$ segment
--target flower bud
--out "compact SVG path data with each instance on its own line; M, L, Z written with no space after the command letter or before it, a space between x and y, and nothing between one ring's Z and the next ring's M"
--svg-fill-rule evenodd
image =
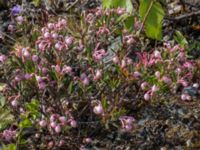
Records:
M163 82L167 84L170 84L172 82L170 78L166 76L163 76L162 79Z
M35 62L37 62L39 58L38 57L37 55L33 55L32 57L32 61Z
M116 13L119 15L120 15L124 14L125 10L122 8L118 8Z
M52 36L53 39L57 39L58 38L58 34L57 33L53 33Z
M52 23L48 23L47 27L50 29L53 29L54 28L54 24Z
M160 89L155 85L153 85L151 90L153 91L151 92L156 92Z
M180 74L181 73L181 69L179 68L177 68L176 71L177 74Z
M126 129L124 130L128 132L132 131L133 127L131 124L127 124L128 125L125 125L124 129Z
M65 124L67 120L66 117L62 116L60 118L59 116L59 121L64 124L64 122Z
M85 77L82 81L83 85L87 86L88 84L89 86L89 82L90 82L88 77Z
M11 103L11 104L13 107L17 107L18 105L18 104L17 100L13 100Z
M55 128L55 132L58 133L62 132L61 131L61 129L60 125L57 125Z
M51 140L48 144L48 148L50 149L53 148L54 144L53 140L52 142Z
M23 48L22 51L23 56L27 58L31 55L30 54L27 49Z
M198 83L194 83L193 86L193 87L197 89L198 87L199 89L199 84Z
M77 122L75 120L71 120L70 122L70 126L74 128L78 127L77 126Z
M59 42L55 44L55 48L60 51L62 48L63 47L61 43Z
M47 122L45 120L41 120L39 123L40 126L42 127L46 127L47 126Z
M69 66L64 65L62 71L63 74L67 74L72 73L72 68Z
M161 53L157 50L154 51L154 56L157 58L161 58Z
M133 74L135 78L139 78L141 75L141 73L137 71L136 70Z
M54 114L50 116L50 121L53 122L55 121L57 116L55 115L57 114Z
M36 133L35 136L35 138L40 138L40 134L38 133Z
M181 98L184 102L187 98L187 95L186 94L182 94L181 97Z
M17 23L21 25L23 23L24 19L22 16L18 16L16 19Z
M39 50L44 51L45 45L43 43L39 43L38 46Z
M95 77L94 75L94 80L99 80L102 76L102 70L98 70L100 69L96 70Z
M64 140L60 140L59 143L58 147L59 146L60 147L64 145L65 143L65 141Z
M57 125L56 122L51 122L50 124L51 128L56 128Z
M186 100L190 100L189 101L192 99L190 95L187 94L186 96Z
M9 24L8 27L8 31L13 32L15 29L13 25L11 24Z
M73 37L66 37L65 39L65 43L69 46L73 43Z
M7 58L6 57L5 55L0 55L0 62L3 63L5 62Z
M129 45L130 45L134 43L136 41L132 38L130 38L126 41L128 46Z
M103 113L103 108L101 104L99 104L93 108L93 112L98 115L102 115Z
M115 64L119 63L119 59L116 55L115 58L114 56L112 60Z
M144 99L147 101L150 100L150 96L149 93L145 93L144 95Z
M144 90L147 88L148 84L147 82L143 82L141 85L141 89Z
M92 139L90 138L86 138L85 137L84 142L88 144L92 142Z
M50 38L51 36L49 32L45 32L44 35L45 38Z
M156 70L155 75L159 80L160 76L160 73L161 72L157 71Z
M126 65L126 60L124 58L121 62L121 68L122 68L126 67L127 63Z

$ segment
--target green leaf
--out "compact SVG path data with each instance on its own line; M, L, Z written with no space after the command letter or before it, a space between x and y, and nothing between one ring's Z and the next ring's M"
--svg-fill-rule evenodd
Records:
M39 101L35 99L32 99L31 102L26 104L26 109L30 111L30 114L33 115L38 116L39 114Z
M5 98L1 93L0 95L0 107L3 107L5 104Z
M4 83L0 83L0 91L2 91L6 86L6 84Z
M17 149L15 144L10 144L6 145L3 145L3 150L16 150Z
M125 8L128 12L132 12L133 10L133 6L131 0L103 0L102 4L103 8L119 8L117 7Z
M141 17L144 24L146 35L150 38L156 39L157 40L161 40L162 38L162 22L165 14L163 9L160 3L153 0L140 0L140 4L139 13Z
M42 0L34 0L32 1L35 6L38 7L40 5L41 1Z
M174 37L175 41L182 47L184 47L188 45L188 43L186 39L182 34L180 31L176 31Z
M4 108L0 108L0 132L2 130L12 123L14 119L14 117L10 112L10 111Z
M31 121L27 118L25 118L22 122L21 121L19 125L21 129L28 127L30 127L32 125Z

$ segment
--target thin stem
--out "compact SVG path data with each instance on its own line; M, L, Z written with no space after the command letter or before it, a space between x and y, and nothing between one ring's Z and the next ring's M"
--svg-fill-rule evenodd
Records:
M139 30L138 34L139 36L147 20L147 18L153 5L154 1L155 0L151 0L151 2L147 11L145 15L141 26ZM140 5L141 5L141 4L140 3Z

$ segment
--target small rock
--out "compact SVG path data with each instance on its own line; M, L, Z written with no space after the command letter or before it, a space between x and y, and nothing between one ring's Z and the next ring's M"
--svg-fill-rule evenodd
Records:
M183 93L186 94L190 95L191 96L197 96L198 94L198 89L194 87L190 86L189 87L185 87L183 90Z

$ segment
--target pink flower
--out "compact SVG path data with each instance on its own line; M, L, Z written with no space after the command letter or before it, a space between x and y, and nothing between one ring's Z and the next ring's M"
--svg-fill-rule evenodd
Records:
M190 69L193 67L192 63L188 61L184 63L183 66L184 67Z
M31 55L30 54L27 48L23 48L22 51L22 55L26 58L27 58Z
M126 132L128 132L132 131L133 127L133 122L135 122L135 118L134 118L130 116L123 116L118 119L121 121L122 127Z
M39 123L40 126L42 127L46 127L47 126L47 122L45 120L41 120Z
M61 51L63 48L64 47L62 43L61 42L57 42L55 45L55 49Z
M60 140L59 143L58 147L59 146L60 147L64 145L65 143L65 141L64 140Z
M148 85L148 83L147 82L143 82L141 85L141 89L143 90L147 90L146 89Z
M43 36L45 37L43 38L50 38L51 36L52 35L48 32L45 32Z
M102 70L98 69L97 68L94 78L94 80L99 80L102 76Z
M53 28L54 30L54 26L55 27L53 23L49 23L48 22L47 27L52 30Z
M9 24L8 29L8 31L13 32L14 32L15 28L12 24Z
M149 92L148 92L144 94L144 100L148 101L149 99L150 101L150 96Z
M138 78L141 77L141 73L137 71L136 71L133 73L134 77Z
M163 76L162 79L163 82L167 84L170 84L172 81L169 77L165 76Z
M63 74L71 74L72 72L72 68L70 66L64 65L62 71Z
M72 44L74 39L72 38L74 37L66 37L65 40L65 42L67 46L71 46L71 44Z
M37 55L33 55L32 57L32 61L35 62L37 62L39 59Z
M57 39L58 38L58 34L56 33L52 33L52 37L53 39Z
M125 59L124 58L121 62L121 66L120 64L121 68L125 68L127 64Z
M127 11L123 8L117 8L116 14L117 13L119 15L121 15L125 13Z
M108 28L106 27L100 27L98 31L96 33L97 36L109 34L110 32Z
M11 104L13 107L17 107L18 105L18 101L16 99L12 101Z
M194 83L193 86L195 88L199 88L199 84L198 83Z
M94 15L91 13L89 13L88 15L87 13L86 20L88 23L92 23L94 19Z
M94 105L93 112L98 115L102 115L104 112L103 108L100 102L95 106Z
M61 131L61 129L60 125L57 125L55 128L55 132L58 133L62 132Z
M72 119L70 122L71 127L76 128L77 126L77 122L76 121Z
M48 148L50 149L53 148L54 144L53 140L52 142L51 140L48 144Z
M115 58L114 56L112 60L115 64L119 63L119 59L116 55Z
M160 76L160 73L161 72L157 71L156 70L155 75L159 80Z
M176 83L180 83L185 87L189 86L188 85L188 82L183 79L181 79Z
M92 139L90 138L85 138L84 141L86 143L91 143L92 141Z
M154 53L155 58L161 58L161 53L157 50L155 50Z
M83 85L87 86L88 84L89 86L90 81L88 77L86 77L83 79L82 80Z
M160 89L155 85L153 85L151 89L152 92L156 92Z
M16 16L16 20L19 25L21 25L23 23L24 19L22 16L18 16L17 18Z
M65 124L67 120L68 119L64 116L60 116L62 117L59 117L59 121L63 124Z
M95 50L93 54L93 58L98 61L102 59L103 57L107 55L106 51L103 49L99 49L101 50Z
M50 116L50 121L53 122L57 119L57 115L55 114L54 114Z
M44 51L45 51L46 45L46 44L42 42L41 41L38 45L39 50Z
M0 62L3 63L5 62L7 58L6 57L5 55L0 55Z
M181 97L182 100L184 101L188 99L188 95L186 94L182 94Z
M16 131L8 129L7 129L3 131L2 136L5 140L9 142L16 137Z
M51 128L56 128L57 125L56 122L51 122L50 124Z

